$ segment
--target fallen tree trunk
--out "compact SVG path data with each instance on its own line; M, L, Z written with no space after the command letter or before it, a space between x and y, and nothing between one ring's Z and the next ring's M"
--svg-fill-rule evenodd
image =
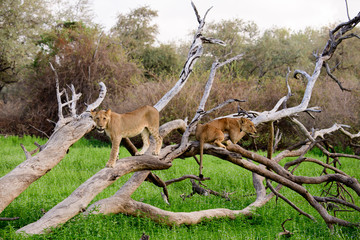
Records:
M71 218L77 214L85 211L87 206L94 197L119 178L131 172L143 170L157 170L166 169L170 167L172 163L168 163L160 161L156 158L148 155L143 155L141 156L137 156L125 158L118 160L113 168L104 168L94 175L79 187L67 198L58 204L44 215L41 219L18 230L20 232L25 232L29 234L35 234L44 233L44 230L54 227L66 222Z

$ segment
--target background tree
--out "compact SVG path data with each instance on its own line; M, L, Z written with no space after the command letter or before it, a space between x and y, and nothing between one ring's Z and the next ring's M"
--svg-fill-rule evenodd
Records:
M180 67L181 68L179 55L176 52L174 46L165 44L161 44L161 45L157 47L151 46L147 46L144 50L142 54L142 58L141 58L143 66L146 71L146 76L154 78L158 78L155 76L168 75L180 71Z
M91 0L51 0L51 8L49 9L53 16L54 16L55 22L61 23L62 22L72 22L70 21L82 22L89 26L93 26L98 25L93 22L94 17L94 13L91 7Z
M117 40L120 44L132 58L137 58L143 54L145 47L149 46L155 42L155 38L158 31L157 25L151 23L152 19L157 16L157 11L151 10L148 6L144 6L130 11L127 15L119 14L115 26L111 29L111 33Z
M50 14L47 8L48 1L34 0L25 1L17 0L2 0L0 3L0 80L0 95L6 84L13 83L22 79L23 70L31 63L37 50L36 46L33 44L36 38L50 22Z
M254 22L249 21L245 21L241 19L235 19L231 20L223 20L217 23L213 22L208 24L206 29L204 33L213 36L216 38L221 38L226 44L226 46L222 46L212 45L207 48L208 54L202 59L202 63L200 71L206 71L206 69L210 69L213 61L213 56L217 56L221 60L240 52L246 52L254 43L259 36L260 35L258 27ZM221 69L221 72L231 73L233 77L241 76L243 69L242 63L235 61Z

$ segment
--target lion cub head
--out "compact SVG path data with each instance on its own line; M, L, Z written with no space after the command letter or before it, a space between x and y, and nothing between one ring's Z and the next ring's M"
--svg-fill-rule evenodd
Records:
M246 118L240 118L239 122L240 124L241 131L245 131L244 132L250 135L253 135L257 133L254 123L250 120Z
M106 110L101 110L97 112L93 111L91 111L91 114L95 123L96 123L96 128L98 132L103 133L104 131L107 127L110 120L111 112L110 108L109 110L105 111Z

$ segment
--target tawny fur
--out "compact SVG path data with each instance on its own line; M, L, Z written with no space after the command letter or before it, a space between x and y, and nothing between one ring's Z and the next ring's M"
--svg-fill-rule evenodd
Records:
M159 114L158 110L151 106L145 106L128 113L120 114L111 111L110 109L106 111L102 110L97 112L91 110L91 113L96 124L96 127L99 132L105 131L110 138L112 143L112 147L109 160L106 165L106 167L114 167L119 151L119 146L122 138L133 137L141 134L143 143L142 150L135 155L141 155L145 153L150 144L149 138L150 134L154 137L156 144L153 154L158 155L160 151L162 143L162 139L159 134Z
M245 134L250 134L252 135L256 133L256 129L253 123L249 119L243 118L224 118L218 119L205 124L198 124L195 135L200 144L200 177L202 177L203 148L204 143L211 143L223 148L227 148L223 143L225 139L225 134L229 136L229 140L234 144L240 141Z

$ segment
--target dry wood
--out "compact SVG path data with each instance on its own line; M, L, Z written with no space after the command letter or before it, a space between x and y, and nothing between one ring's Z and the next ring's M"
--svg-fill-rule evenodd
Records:
M60 224L64 223L77 214L85 211L87 206L94 197L119 178L124 175L131 172L143 170L158 170L170 168L170 163L160 161L155 157L148 155L143 155L141 156L136 156L125 158L118 160L113 168L105 168L101 170L76 189L71 195L46 213L41 219L18 230L18 232L24 232L30 234L35 234L44 233L48 228L57 226Z
M283 229L283 232L281 232L277 235L281 236L284 235L286 236L294 234L293 233L285 229L284 224L288 221L292 220L291 217L290 219L286 219L281 225Z

